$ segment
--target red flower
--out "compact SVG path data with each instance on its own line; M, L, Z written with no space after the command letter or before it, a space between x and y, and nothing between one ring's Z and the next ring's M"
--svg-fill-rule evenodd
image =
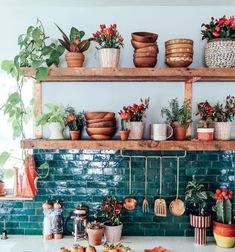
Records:
M120 34L118 36L118 40L121 42L123 42L124 39L123 38Z
M120 112L122 113L120 113L121 119L126 120L130 119L129 118L129 114L127 113Z
M213 32L213 36L215 37L219 37L219 33L217 32Z
M101 31L102 30L106 28L106 25L105 24L101 24L100 27Z
M66 119L67 122L72 122L76 120L76 116L73 114L69 114Z

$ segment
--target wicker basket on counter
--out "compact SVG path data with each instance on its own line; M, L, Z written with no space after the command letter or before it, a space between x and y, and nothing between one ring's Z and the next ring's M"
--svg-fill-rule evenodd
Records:
M235 67L235 39L223 38L217 38L219 39L214 39L207 42L205 49L205 65L211 68L224 68Z

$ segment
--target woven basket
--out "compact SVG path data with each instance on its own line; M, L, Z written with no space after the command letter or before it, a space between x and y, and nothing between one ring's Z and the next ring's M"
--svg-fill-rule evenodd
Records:
M205 65L211 68L225 68L234 67L235 65L235 39L232 39L221 38L217 39L214 39L210 41L206 44L205 51Z

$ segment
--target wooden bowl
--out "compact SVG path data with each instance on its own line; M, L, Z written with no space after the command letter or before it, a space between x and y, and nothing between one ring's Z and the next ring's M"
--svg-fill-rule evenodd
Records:
M176 39L172 39L165 42L165 45L180 44L189 44L193 45L193 40L189 39L182 38L178 38Z
M135 53L148 53L146 52L151 53L158 53L159 51L158 46L148 46L150 47L146 47L137 49L134 50Z
M184 48L188 48L192 50L193 50L193 45L189 44L172 44L174 45L170 45L165 47L167 51L168 50L173 49Z
M86 120L102 119L113 118L115 117L115 113L111 112L86 112L85 115Z
M112 138L112 136L102 135L91 135L90 138L94 140L108 140Z
M158 37L158 34L149 32L135 32L131 34L133 40L138 42L151 43L156 41Z
M116 122L116 119L112 117L108 117L104 119L102 119L104 118L100 119L86 120L86 123L89 124L97 123L102 122L114 122L112 121Z
M115 134L116 128L117 127L105 127L101 128L86 128L87 133L89 136L94 135L100 135L113 136Z
M148 47L153 46L157 47L157 43L156 42L150 43L139 42L137 41L131 40L132 46L136 49L144 48Z
M193 54L191 53L173 53L166 55L166 57L193 57Z
M193 61L192 57L166 57L166 64L170 67L188 67Z
M157 53L147 52L135 52L134 55L135 58L148 57L155 57L156 58L157 57Z
M188 48L180 48L176 49L170 49L165 51L165 54L168 55L172 53L189 53L193 54L193 50Z
M155 57L135 57L133 60L135 66L138 67L155 67L155 66L157 62L157 58Z
M102 122L92 123L87 123L86 126L88 128L100 128L111 127L115 127L116 125L116 121L106 121Z

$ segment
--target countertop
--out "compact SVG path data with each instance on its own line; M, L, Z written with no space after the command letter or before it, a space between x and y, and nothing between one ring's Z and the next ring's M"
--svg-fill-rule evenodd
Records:
M167 237L129 236L124 236L121 242L126 246L130 246L135 252L143 252L145 248L152 248L156 246L160 246L164 247L168 249L172 252L209 252L227 252L230 250L217 247L215 243L211 237L208 238L208 243L206 246L202 246L194 245L193 237ZM9 235L9 240L0 240L0 251L3 252L57 252L60 247L70 247L74 244L73 237L66 237L60 240L52 240L48 241L42 240L42 236L13 236ZM77 243L87 247L88 244L86 240L82 240ZM96 246L97 252L101 252L102 246ZM235 250L232 249L231 252Z

